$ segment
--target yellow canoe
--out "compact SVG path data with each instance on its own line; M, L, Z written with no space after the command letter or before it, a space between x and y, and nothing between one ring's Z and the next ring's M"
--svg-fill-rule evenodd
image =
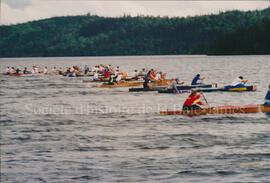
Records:
M110 85L106 83L104 83L100 85L94 85L91 87L98 88L108 88L123 87L139 86L143 85L144 82L124 82L122 83L118 83L120 84L115 83L114 85ZM151 86L162 85L167 85L174 80L172 79L168 80L166 80L160 81L151 82L147 85Z

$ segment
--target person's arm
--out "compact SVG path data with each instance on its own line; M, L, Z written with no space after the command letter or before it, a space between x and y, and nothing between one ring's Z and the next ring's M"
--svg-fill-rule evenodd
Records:
M204 80L205 78L206 77L202 77L198 80Z
M178 94L179 92L180 94L180 90L178 90L177 85L178 84L174 83L174 90L176 90Z

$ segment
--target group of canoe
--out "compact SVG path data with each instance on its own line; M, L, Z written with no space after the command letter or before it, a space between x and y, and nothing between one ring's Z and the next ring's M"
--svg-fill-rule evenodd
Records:
M190 85L184 85L184 82L180 82L178 78L166 80L164 77L157 80L155 79L156 71L151 70L146 74L140 77L141 80L143 77L143 81L134 81L137 79L132 78L120 80L116 80L117 76L111 74L108 78L104 77L98 80L84 80L84 82L104 82L100 85L94 85L91 87L108 88L137 86L133 88L129 88L129 92L136 92L157 91L160 93L191 93L186 100L183 105L182 110L170 111L160 111L160 114L165 115L187 115L192 116L196 115L213 114L221 114L244 113L266 112L270 112L270 89L265 98L265 103L261 105L251 105L231 106L227 106L209 107L208 102L204 103L198 100L203 94L202 92L226 91L231 92L256 91L256 85L251 85L249 86L245 85L247 81L241 76L237 77L230 85L219 87L218 88L216 83L212 84L205 84L201 82L206 77L201 77L199 73L194 77ZM138 86L144 86L142 87L136 87Z
M190 94L184 103L182 110L172 111L160 111L160 114L165 115L179 114L186 115L218 114L235 113L243 113L266 112L270 112L270 89L265 98L265 103L261 105L224 106L214 107L209 107L207 102L203 103L199 100L200 96L204 96L202 92L216 92L214 91L231 92L256 91L256 86L254 85L246 86L247 81L241 76L238 77L229 85L218 87L216 83L212 84L204 84L202 81L206 78L200 76L200 74L196 75L191 82L190 85L186 85L177 78L171 79L166 79L166 74L152 69L148 70L144 68L140 70L134 69L133 73L129 74L125 72L121 72L119 66L114 67L111 65L106 65L100 64L91 68L86 65L81 68L77 66L67 67L64 69L61 67L54 67L50 70L48 67L32 66L29 72L26 67L22 70L18 68L11 67L7 67L3 75L16 76L23 76L40 74L51 75L59 75L71 77L83 77L81 76L91 77L91 79L83 80L83 82L90 83L102 83L97 85L92 85L92 87L101 88L130 87L134 88L129 88L129 92L141 92L156 91L159 93L173 93L177 94L184 93L190 93Z
M50 68L46 66L45 67L37 66L32 66L29 71L27 67L22 68L8 67L6 69L2 74L2 75L15 76L26 76L42 74L45 75L60 75L70 77L92 77L92 76L96 79L107 75L107 76L111 73L116 73L114 74L120 73L120 71L119 66L118 66L114 68L114 67L110 65L106 66L102 64L100 64L90 68L90 67L86 65L82 67L77 66L65 67L59 67L53 66L55 67ZM127 73L122 73L123 75ZM142 71L144 70L143 68ZM138 74L139 76L139 71Z
M196 88L188 91L192 93L188 96L183 105L181 110L177 110L169 111L171 110L164 111L160 111L160 114L165 115L186 115L191 116L211 114L224 114L247 113L252 113L265 112L270 117L270 84L269 89L265 97L265 103L257 105L250 105L230 106L232 105L222 106L210 107L208 103L203 94L203 91L255 91L257 86L245 86L246 80L241 76L234 80L231 85L229 85L219 88ZM175 85L173 89L174 89L174 93L179 93L179 91L184 91L179 89L179 86ZM199 74L193 79L192 84L197 84L193 82L201 79ZM199 100L202 95L206 103ZM177 78L176 81L177 83Z
M222 114L251 113L257 113L262 112L266 113L266 115L270 117L270 86L269 84L269 89L265 97L265 103L263 104L251 105L245 105L231 106L233 105L222 106L210 107L206 99L205 98L205 103L204 103L199 100L202 95L204 99L204 95L201 91L199 95L196 90L193 90L186 100L183 105L182 110L174 110L160 111L161 116L162 115L183 115L194 116L198 115L215 114ZM204 106L206 107L201 107Z

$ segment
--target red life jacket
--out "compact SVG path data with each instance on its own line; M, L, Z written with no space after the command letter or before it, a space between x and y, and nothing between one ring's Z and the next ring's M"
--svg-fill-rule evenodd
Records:
M193 96L189 96L184 103L183 106L193 106L191 105L195 104L203 105L203 103L198 100L200 97L200 95L197 95Z
M109 70L107 70L104 75L104 77L109 77Z

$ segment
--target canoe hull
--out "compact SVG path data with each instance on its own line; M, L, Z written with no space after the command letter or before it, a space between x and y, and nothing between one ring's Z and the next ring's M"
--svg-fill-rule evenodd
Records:
M109 80L109 78L99 78L101 79L93 80L94 79L88 80L83 80L84 83L88 83L99 82L108 82ZM130 78L132 79L129 78L128 79L124 79L124 81L137 81L141 79L134 79Z
M217 88L193 88L199 92L201 91L206 92L239 92L252 91L256 91L257 89L256 85L250 85L252 86L248 86L240 88L233 88L229 89L219 88L221 87ZM157 92L162 93L176 93L176 91L172 89L162 89L164 90L160 90ZM180 93L190 93L191 91L191 89L183 89L179 88Z
M167 93L174 93L174 90L172 89L167 89L167 86L158 86L160 87L144 88L131 88L130 87L129 92L138 92L155 91L170 91ZM215 84L201 85L193 85L189 86L187 85L179 86L180 91L184 91L183 92L186 90L189 90L193 88L201 88L199 87L208 88L213 88L211 87L216 88L217 86L216 82Z
M230 106L219 106L211 108L208 108L200 110L191 110L183 111L179 110L171 111L160 111L160 114L163 115L183 115L194 116L198 115L215 114L224 114L249 113L270 112L270 106L258 105L248 105L232 106L228 105Z
M125 83L116 84L116 83L113 85L109 85L104 83L101 85L94 85L91 87L98 88L108 88L123 87L138 86L144 85L142 84L145 82L123 82ZM149 83L149 86L163 85L167 85L173 80L165 80L163 81L153 82Z

